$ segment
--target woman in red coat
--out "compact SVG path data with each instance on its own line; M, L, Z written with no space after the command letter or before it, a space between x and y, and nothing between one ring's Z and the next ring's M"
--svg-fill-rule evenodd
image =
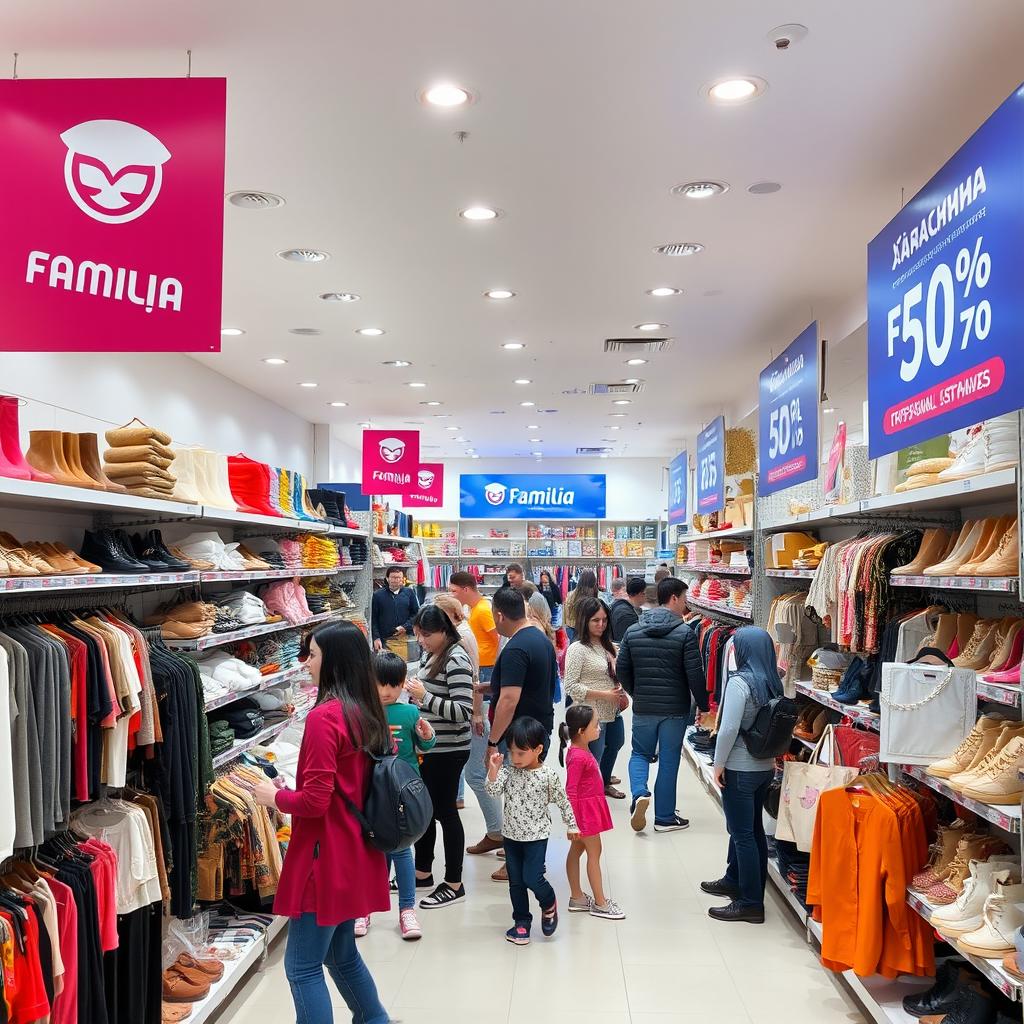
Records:
M368 643L355 624L339 623L320 628L312 634L306 666L319 691L316 705L308 715L297 767L296 789L279 788L269 781L253 788L257 802L292 815L292 833L275 900L274 912L290 918L285 967L295 1006L297 1024L330 1024L334 1017L322 967L326 967L355 1018L363 1024L387 1024L389 1016L379 1000L373 979L355 947L354 919L391 909L385 856L365 843L359 824L346 805L345 798L362 808L371 764L365 750L387 752L393 746L373 674Z

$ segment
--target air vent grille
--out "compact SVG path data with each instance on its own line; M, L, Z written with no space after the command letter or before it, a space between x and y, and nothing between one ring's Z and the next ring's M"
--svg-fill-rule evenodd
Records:
M576 455L597 455L610 453L613 449L609 447L576 447Z
M316 336L324 334L321 329L305 327L289 329L289 333L300 336Z
M661 245L654 248L654 252L658 254L673 256L684 256L693 255L701 252L704 248L703 244L694 242L678 242Z
M278 252L277 255L285 261L303 263L317 263L325 261L329 258L329 254L323 251L308 249L291 249Z
M593 395L629 395L641 393L645 386L641 381L635 384L617 383L591 384L588 388L588 392Z
M640 353L658 353L668 351L673 345L673 338L659 337L661 338L609 338L604 341L604 352L623 352L631 354Z
M229 192L228 199L230 204L240 208L257 210L277 208L283 206L285 202L282 197L268 192L250 191L244 191Z

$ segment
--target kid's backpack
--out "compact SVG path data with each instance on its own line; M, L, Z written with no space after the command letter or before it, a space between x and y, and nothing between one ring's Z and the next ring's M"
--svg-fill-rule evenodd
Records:
M742 732L748 753L753 757L766 759L780 757L789 750L793 737L793 731L798 718L799 708L796 701L783 695L772 699L766 704L760 707L750 728Z
M395 754L379 756L367 752L372 762L364 806L361 811L345 796L346 804L359 823L367 843L383 853L394 853L412 846L425 832L433 816L432 802L423 781L414 768Z

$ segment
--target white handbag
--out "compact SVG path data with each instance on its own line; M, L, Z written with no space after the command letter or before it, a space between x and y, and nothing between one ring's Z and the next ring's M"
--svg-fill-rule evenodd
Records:
M977 676L973 670L950 665L887 663L882 668L880 735L880 761L926 765L949 755L971 731L977 719Z

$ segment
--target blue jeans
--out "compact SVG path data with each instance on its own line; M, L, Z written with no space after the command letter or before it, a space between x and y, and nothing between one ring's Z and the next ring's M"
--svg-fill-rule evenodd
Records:
M632 750L628 767L631 793L634 800L641 795L649 796L648 782L650 765L657 763L658 767L654 793L655 822L671 822L675 816L677 778L685 726L685 717L662 717L646 715L633 715Z
M470 772L474 757L481 762L487 739L474 736L472 737L470 761L460 777L457 800L464 801L467 778ZM481 683L490 681L493 671L493 666L481 666L479 679ZM480 775L480 789L471 785L472 789L479 799L483 784L486 778L485 768ZM499 800L498 805L498 820L494 835L500 834L501 828L501 813ZM489 702L489 698L484 696L483 705L483 713L486 724ZM488 821L488 812L481 802L481 807L485 816L485 821ZM491 832L491 827L489 822L486 831Z
M602 738L604 742L604 748L602 754L598 758L603 781L605 785L609 785L618 755L625 742L625 729L622 715L618 714L614 720L602 726Z
M556 894L544 874L547 845L547 839L523 842L505 838L504 842L506 867L509 880L509 889L513 912L513 923L529 928L532 922L529 900L529 891L533 892L543 912L549 909L556 903Z
M389 1016L379 999L374 981L356 948L354 933L354 921L350 920L336 926L317 926L315 913L307 913L290 921L285 961L285 971L291 990L296 1013L296 1024L331 1024L334 1018L331 1001L323 971L326 967L351 1012L354 1024L387 1024Z
M607 727L610 723L601 722L600 725L600 730L598 738L591 742L588 746L590 752L600 765L606 746L606 733Z
M725 878L739 889L740 895L735 901L744 906L763 908L767 873L768 850L763 825L763 810L766 793L774 775L774 771L737 771L726 769L722 791L722 800L727 829L730 837Z
M389 870L393 864L398 885L399 905L400 910L410 909L414 907L416 894L414 857L412 846L400 851L387 855Z

